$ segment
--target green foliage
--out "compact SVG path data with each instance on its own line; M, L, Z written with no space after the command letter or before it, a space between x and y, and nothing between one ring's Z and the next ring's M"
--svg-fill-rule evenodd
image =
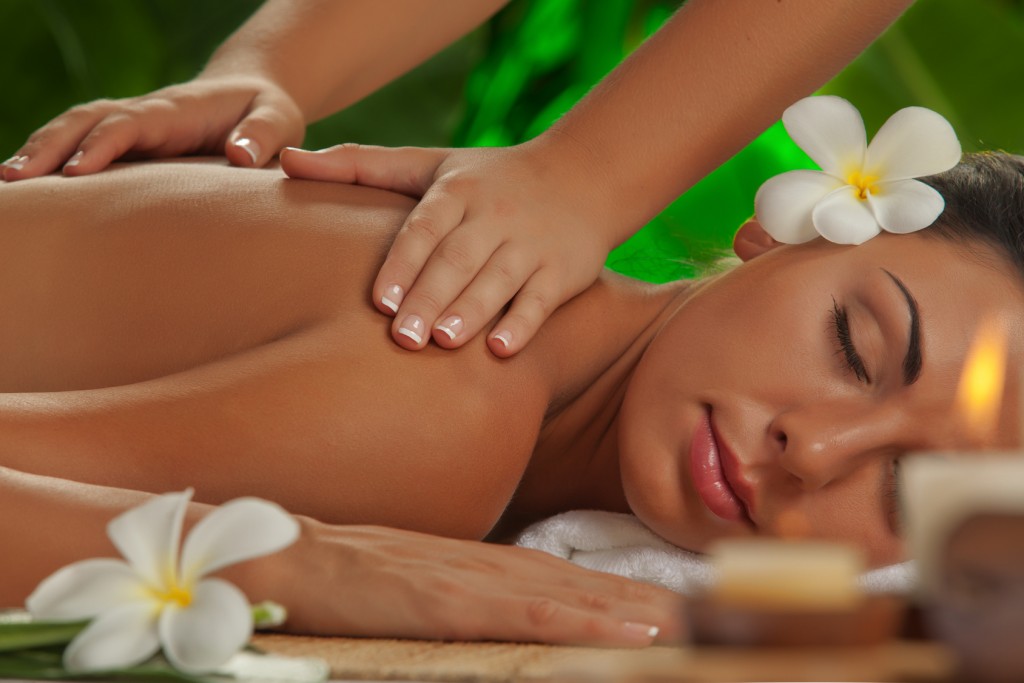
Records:
M546 128L675 10L679 0L515 0L487 25L415 71L358 104L309 128L306 146L321 147L348 140L381 144L446 145L505 145L528 139ZM0 109L0 145L12 153L31 130L74 103L102 97L125 97L186 79L198 71L215 47L259 5L249 0L0 0L0 24L6 27L8 59L0 64L6 106ZM1024 153L1024 88L1024 0L919 0L903 18L822 91L846 97L861 109L870 133L899 107L916 104L934 108L953 122L966 149L997 148ZM777 124L687 193L609 257L611 268L659 282L693 273L691 264L711 260L728 247L734 229L753 212L752 198L761 182L775 173L811 164Z

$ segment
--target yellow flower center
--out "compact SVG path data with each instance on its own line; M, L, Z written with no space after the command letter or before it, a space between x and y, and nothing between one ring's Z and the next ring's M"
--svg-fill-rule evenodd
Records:
M846 182L857 189L857 195L860 200L866 200L869 193L876 192L875 186L879 179L878 176L865 175L858 171L854 171L847 176Z
M175 603L181 607L187 607L191 604L192 598L191 592L175 583L171 583L168 587L162 590L158 589L151 589L151 596L163 606L168 604Z

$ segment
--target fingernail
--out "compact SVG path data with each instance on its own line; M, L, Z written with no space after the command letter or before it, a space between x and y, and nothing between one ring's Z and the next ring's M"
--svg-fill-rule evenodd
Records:
M502 343L507 350L510 345L512 337L511 332L507 330L503 330L491 336L492 338Z
M3 162L2 166L9 166L11 163L16 161L19 157L18 155L13 155L13 156Z
M397 333L404 335L418 344L422 342L424 330L424 322L419 316L413 315L405 317Z
M386 307L390 309L393 313L397 313L399 305L400 305L404 295L404 291L402 287L396 284L392 284L385 288L385 292L381 299L381 303Z
M64 168L73 167L78 165L84 155L83 151L79 150L65 163Z
M29 156L15 156L6 162L7 167L16 170L22 170L24 166L29 160Z
M660 631L659 627L651 625L633 622L623 622L623 631L630 636L647 638L652 639L656 638Z
M254 166L257 162L257 159L259 155L259 145L254 141L246 137L242 137L235 140L234 144L248 153Z
M461 331L463 329L464 323L460 316L454 315L447 318L434 328L448 336L450 340L454 340Z

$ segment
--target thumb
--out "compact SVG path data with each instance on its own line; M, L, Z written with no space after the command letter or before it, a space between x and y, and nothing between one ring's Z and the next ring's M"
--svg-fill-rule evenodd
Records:
M410 147L394 148L348 143L317 151L308 151L290 148L283 150L281 156L281 167L289 177L357 184L388 190L419 198L433 183L437 169L450 153L443 149Z
M256 106L234 129L228 136L224 151L225 155L233 165L245 167L261 167L267 164L282 147L301 143L304 131L304 127L301 120L270 103Z

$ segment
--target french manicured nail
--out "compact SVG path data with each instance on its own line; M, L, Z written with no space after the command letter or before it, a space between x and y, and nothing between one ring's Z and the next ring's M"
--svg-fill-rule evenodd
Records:
M510 345L512 338L511 332L507 330L501 330L501 331L493 335L492 334L492 338L502 343L505 348L508 349Z
M259 145L252 139L246 137L242 137L235 140L234 144L247 152L251 159L253 164L255 165L260 152Z
M78 165L84 155L83 151L79 150L65 163L64 168L73 167Z
M6 162L6 167L16 170L22 170L24 166L29 160L29 156L15 156Z
M19 157L19 155L13 155L13 156L3 162L2 166L9 166L11 163L16 161Z
M384 294L381 299L381 303L386 307L390 309L393 313L397 313L399 307L404 296L404 291L402 287L396 284L386 286Z
M456 315L451 315L434 328L447 335L450 340L454 340L462 330L464 326L464 323L461 317Z
M660 631L659 627L635 622L623 622L623 631L630 636L634 637L650 639L655 639Z
M420 344L423 340L424 328L424 321L418 316L414 315L410 315L403 320L399 328L398 333L403 335L415 342L416 344Z

